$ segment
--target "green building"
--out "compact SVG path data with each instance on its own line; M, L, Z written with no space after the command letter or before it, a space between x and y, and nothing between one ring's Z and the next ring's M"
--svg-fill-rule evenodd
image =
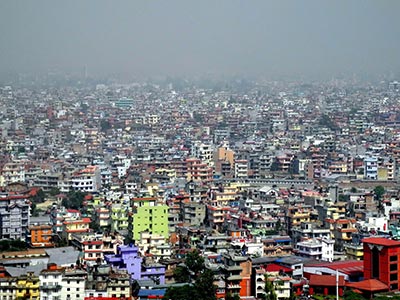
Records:
M152 234L156 234L161 235L167 238L169 234L168 229L168 211L169 207L164 204L159 204L156 197L143 197L139 198L132 198L131 201L132 210L133 212L129 220L129 230L132 235L131 235L134 240L140 240L140 232L146 231Z

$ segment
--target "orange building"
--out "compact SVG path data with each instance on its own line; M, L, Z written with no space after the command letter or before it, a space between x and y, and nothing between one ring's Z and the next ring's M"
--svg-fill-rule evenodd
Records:
M89 224L91 223L91 219L89 218L81 218L83 219L63 221L63 231L64 237L68 239L69 240L71 240L71 234L74 233L84 233L90 231Z
M240 263L240 267L242 268L240 275L242 279L240 283L240 296L243 297L247 297L251 296L251 280L252 268L252 264L251 260L248 259Z
M54 247L54 243L52 237L53 235L52 230L52 226L50 225L31 225L33 226L29 226L29 240L31 247Z

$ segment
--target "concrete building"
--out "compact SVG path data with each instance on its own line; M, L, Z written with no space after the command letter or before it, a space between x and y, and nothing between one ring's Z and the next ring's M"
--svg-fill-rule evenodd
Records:
M29 213L30 207L29 202L27 197L22 195L7 195L0 198L0 239L10 239L14 240L19 239L25 241L28 235L29 219Z

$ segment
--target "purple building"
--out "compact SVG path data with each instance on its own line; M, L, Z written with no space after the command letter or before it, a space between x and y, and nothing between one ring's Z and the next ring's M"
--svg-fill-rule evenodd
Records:
M117 254L105 255L105 260L108 264L114 268L122 270L126 270L131 277L131 278L136 280L141 279L141 270L142 258L138 251L138 247L131 245L122 245L117 247Z
M157 283L158 284L165 284L165 271L166 267L164 265L160 264L143 264L141 270L141 278L144 279L150 279Z
M156 284L165 284L165 266L160 264L150 264L145 263L140 255L137 247L133 245L122 245L117 247L117 254L113 255L105 255L105 260L108 264L114 268L122 270L127 270L131 277L131 279L137 280L144 279L149 279L153 280Z

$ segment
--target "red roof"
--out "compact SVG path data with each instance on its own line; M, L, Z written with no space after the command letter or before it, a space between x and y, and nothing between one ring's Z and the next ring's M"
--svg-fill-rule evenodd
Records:
M346 284L347 287L349 287L360 290L365 291L373 292L378 291L386 291L389 289L387 285L376 279L369 279L367 280L366 280L358 282L351 282Z
M281 271L285 273L289 273L291 274L293 270L287 267L283 266L273 263L267 265L263 268L268 272L279 272Z
M310 274L309 285L312 286L336 286L336 276L334 275L326 275ZM344 276L339 276L339 286L344 286L345 284Z
M361 241L364 243L379 245L391 247L396 246L400 246L400 241L390 239L386 238L378 237L369 237L371 238L366 238Z
M363 273L364 269L364 263L363 261L355 260L347 260L349 261L344 261L328 262L324 263L306 264L307 267L325 267L333 270L337 270L342 273L347 275L351 275L355 273Z

